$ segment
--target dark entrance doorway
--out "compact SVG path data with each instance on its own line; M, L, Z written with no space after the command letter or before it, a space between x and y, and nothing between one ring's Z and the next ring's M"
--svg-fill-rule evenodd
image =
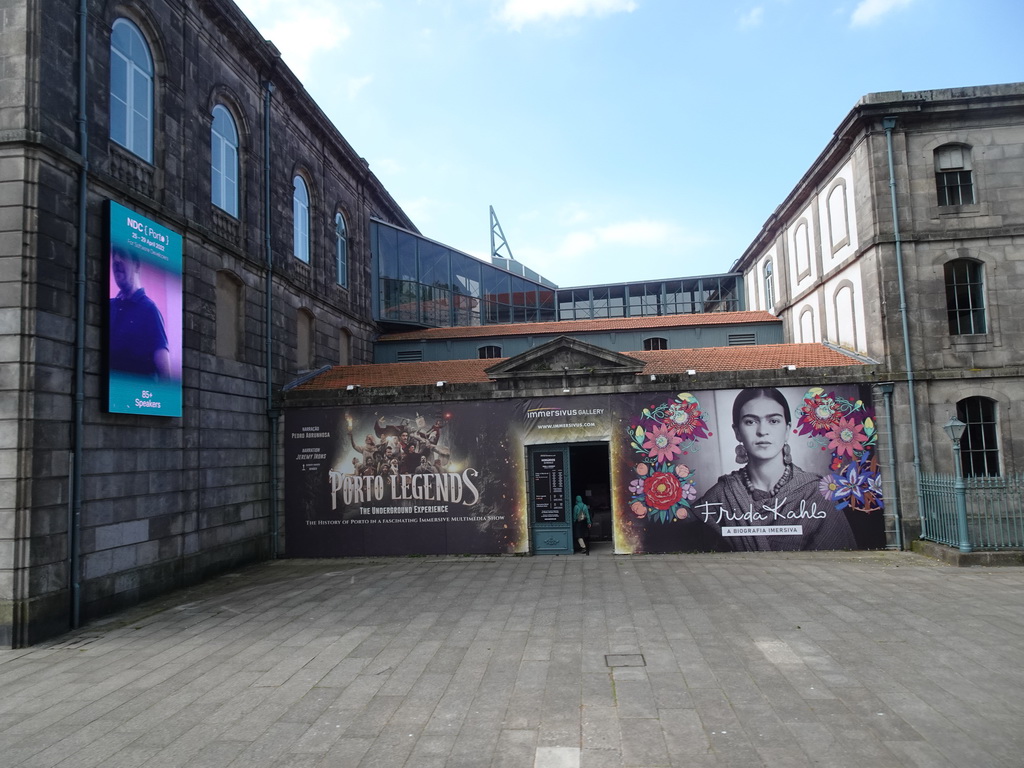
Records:
M570 510L577 495L589 506L592 520L591 541L612 541L612 525L608 444L601 444L570 445L571 493Z
M610 541L612 537L608 448L606 443L575 443L528 447L530 514L534 554L572 554L574 547L571 518L571 510L578 495L590 507L592 520L591 541Z

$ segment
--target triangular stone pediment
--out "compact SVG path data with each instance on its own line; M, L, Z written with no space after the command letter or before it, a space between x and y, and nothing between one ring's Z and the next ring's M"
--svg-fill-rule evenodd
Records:
M521 354L507 359L487 369L486 373L493 379L528 378L542 378L568 375L573 376L584 374L598 377L623 374L636 375L642 371L645 364L641 360L566 336L562 336Z

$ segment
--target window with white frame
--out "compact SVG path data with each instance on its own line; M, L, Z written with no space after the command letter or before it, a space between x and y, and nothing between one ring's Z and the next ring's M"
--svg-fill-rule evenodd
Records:
M953 206L973 204L975 199L970 147L963 145L955 144L937 148L934 153L937 193L939 206Z
M127 19L118 18L111 27L110 72L110 139L147 161L152 162L153 138L153 86L154 72L153 61L149 47L137 26Z
M337 212L335 216L335 248L336 276L337 284L343 287L348 287L347 231L345 219L341 212Z
M495 345L485 345L478 348L478 355L479 359L487 359L500 358L502 354L502 350L501 346Z
M310 232L309 197L306 182L301 176L296 175L293 180L293 255L298 259L306 263L310 262Z
M765 296L765 308L770 310L775 305L775 285L773 265L773 261L767 260L763 267L764 292Z
M959 401L956 406L957 418L967 425L960 443L960 456L962 473L966 476L1000 476L998 437L997 410L995 401L986 397L970 397Z
M645 351L665 350L668 349L668 342L666 337L648 337L643 340L643 346Z
M980 262L970 259L958 259L945 263L944 270L949 333L953 335L983 334L987 332L987 325L984 292L984 281L983 266Z
M238 201L239 157L238 153L239 139L234 120L226 107L218 104L212 111L213 118L211 132L211 199L213 204L232 216L238 217Z

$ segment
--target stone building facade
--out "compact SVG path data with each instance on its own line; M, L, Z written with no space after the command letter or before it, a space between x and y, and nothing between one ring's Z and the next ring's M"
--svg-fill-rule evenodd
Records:
M1024 330L1024 151L1024 83L932 91L875 93L864 97L844 119L832 140L733 267L744 273L748 309L767 309L783 319L787 341L831 343L880 362L894 386L896 450L909 539L918 531L915 474L919 471L952 473L953 453L941 426L954 415L968 424L961 461L966 475L1011 475L1024 470L1024 442L1019 411L1024 392L1024 352L1016 342Z
M279 491L271 448L276 422L270 393L323 364L372 361L371 278L368 229L371 216L414 231L412 223L244 15L227 0L149 0L139 3L51 0L17 0L4 6L0 92L0 212L3 363L0 462L0 646L29 644L98 615L273 552L276 540L272 517ZM111 200L181 235L183 243L182 418L111 414L106 408L104 344L109 288L105 209ZM306 250L296 257L296 221Z
M414 405L418 402L511 400L479 362L461 395L432 374L418 387L357 391L358 380L344 378L372 362L380 328L373 316L379 289L370 240L374 220L416 234L417 229L286 66L230 0L146 0L138 2L11 0L0 18L0 308L0 410L0 645L27 645L111 611L247 562L284 553L282 405L307 405L300 381L330 365L345 385L337 392L316 394L317 402ZM1024 449L1014 419L1024 392L1018 347L1024 249L1024 85L868 95L844 119L835 136L733 268L744 276L745 308L780 317L786 342L816 347L802 373L777 359L738 369L707 363L706 396L757 384L806 388L829 382L860 388L880 413L879 457L898 493L904 521L887 507L884 540L890 546L915 536L915 478L922 469L948 469L951 455L940 425L954 412L969 424L965 467L978 473L1019 473ZM182 237L181 418L112 413L107 403L107 314L111 299L109 204L117 204ZM686 384L701 365L665 355L665 368L643 368L640 384L614 385L638 394ZM532 397L589 397L590 368L575 382L529 388ZM814 368L820 350L845 349L856 367ZM473 355L489 337L474 336L466 354Z

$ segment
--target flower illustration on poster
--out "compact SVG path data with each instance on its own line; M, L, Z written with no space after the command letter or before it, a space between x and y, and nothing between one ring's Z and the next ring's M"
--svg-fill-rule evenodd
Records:
M686 463L685 457L695 452L699 446L699 442L712 436L696 398L688 393L680 393L673 400L643 409L640 415L633 419L628 428L629 442L635 456L634 475L629 484L630 498L629 509L636 518L662 523L686 519L697 494L695 483L696 474Z
M861 400L852 401L818 387L807 391L797 411L797 422L793 433L807 436L810 441L832 455L829 471L820 479L819 490L826 499L833 501L839 510L850 509L868 513L883 510L884 502L875 448L878 436L872 413Z

